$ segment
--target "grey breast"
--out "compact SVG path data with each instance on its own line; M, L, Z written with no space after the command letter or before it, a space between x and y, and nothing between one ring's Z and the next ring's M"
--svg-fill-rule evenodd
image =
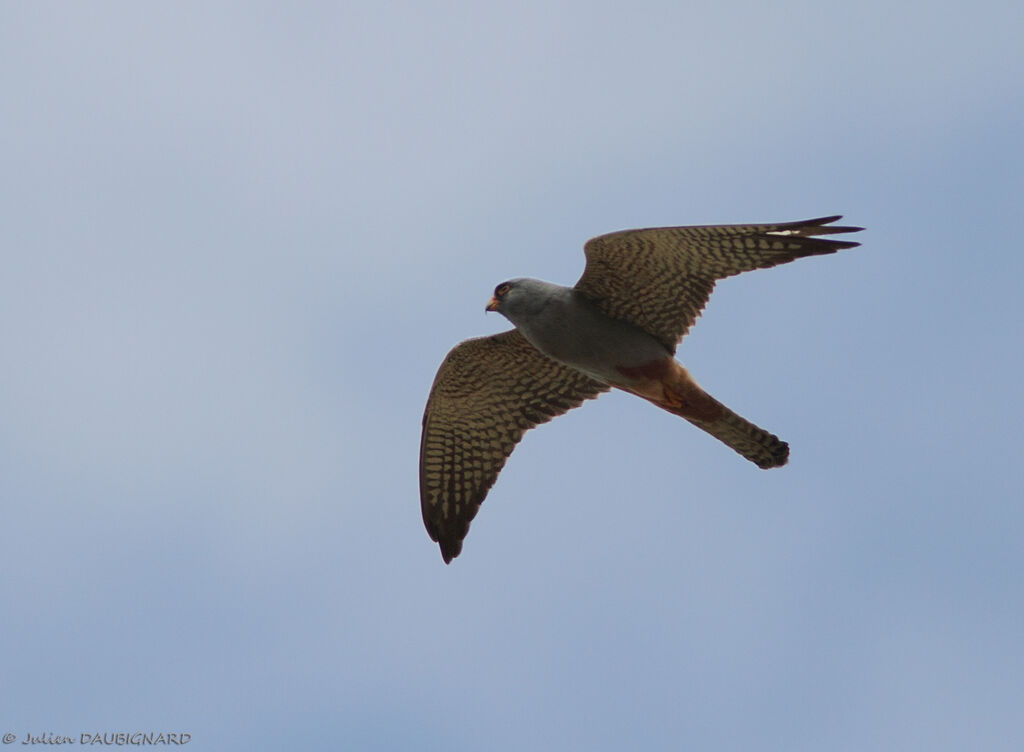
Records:
M532 344L549 357L573 367L603 381L622 381L623 377L616 366L633 367L663 359L671 354L662 343L633 324L608 317L592 302L572 288L564 288L553 295L547 305L527 322L516 322L522 332Z

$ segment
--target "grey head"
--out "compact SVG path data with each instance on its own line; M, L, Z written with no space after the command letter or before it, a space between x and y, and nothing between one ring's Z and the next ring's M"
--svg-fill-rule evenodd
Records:
M543 311L553 299L565 295L568 289L552 283L528 278L517 278L503 282L495 288L493 296L487 305L485 310L499 312L517 326L532 319Z

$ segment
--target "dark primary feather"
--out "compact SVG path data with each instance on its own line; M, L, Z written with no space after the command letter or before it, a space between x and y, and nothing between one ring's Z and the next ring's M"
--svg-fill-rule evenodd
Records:
M575 288L596 302L606 314L633 323L656 337L672 351L702 311L717 280L759 268L767 268L807 256L829 254L860 245L856 242L822 238L817 236L856 232L863 228L830 225L842 217L838 215L803 221L771 224L691 226L641 229L616 232L593 238L585 244L587 265Z

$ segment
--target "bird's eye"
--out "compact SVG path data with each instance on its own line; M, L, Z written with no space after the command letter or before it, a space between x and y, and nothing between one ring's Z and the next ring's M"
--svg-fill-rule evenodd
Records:
M495 296L500 297L504 296L510 289L510 285L507 283L501 283L495 290Z

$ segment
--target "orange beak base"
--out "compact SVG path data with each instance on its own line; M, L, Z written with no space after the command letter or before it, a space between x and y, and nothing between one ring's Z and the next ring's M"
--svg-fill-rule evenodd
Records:
M484 310L491 312L496 311L499 305L499 301L496 297L492 297L486 306Z

